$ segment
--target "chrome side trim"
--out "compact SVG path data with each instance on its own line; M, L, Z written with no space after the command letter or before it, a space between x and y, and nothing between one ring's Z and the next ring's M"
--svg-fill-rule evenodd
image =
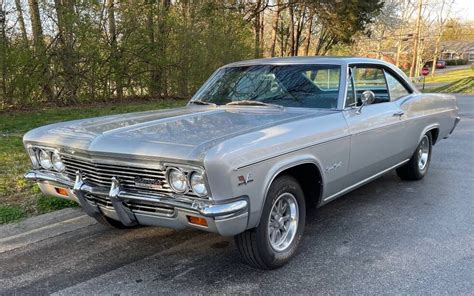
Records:
M273 155L252 161L253 162L244 163L232 170L237 171L244 168L255 165L262 162L288 154L296 152L322 144L324 144L346 138L352 136L349 134L345 134L347 135L333 137L331 138L305 145L295 148L290 150L284 151L281 153Z
M386 173L389 171L394 169L408 162L411 159L407 159L403 161L378 173L365 179L354 184L330 196L323 199L324 202L326 202L341 196L348 192L361 186L369 182Z

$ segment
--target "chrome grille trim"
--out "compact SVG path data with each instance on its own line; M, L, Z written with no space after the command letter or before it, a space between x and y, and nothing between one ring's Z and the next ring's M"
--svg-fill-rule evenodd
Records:
M167 182L164 171L160 169L153 169L136 167L132 166L112 165L94 162L61 153L61 157L66 166L65 174L73 180L78 170L82 172L84 179L93 185L105 187L111 187L112 177L115 177L119 179L121 184L125 190L132 192L160 193L169 194L173 193ZM135 177L144 178L149 178L159 180L162 185L162 189L153 189L140 187L135 185Z

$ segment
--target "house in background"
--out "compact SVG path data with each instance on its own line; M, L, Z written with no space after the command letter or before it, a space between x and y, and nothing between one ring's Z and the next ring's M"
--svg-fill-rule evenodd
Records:
M439 58L443 60L466 60L470 63L474 63L474 41L445 41L440 44L441 53Z

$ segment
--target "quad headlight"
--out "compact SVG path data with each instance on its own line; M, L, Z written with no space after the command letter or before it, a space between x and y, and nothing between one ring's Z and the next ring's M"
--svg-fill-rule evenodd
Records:
M65 172L66 166L62 160L58 152L51 148L29 147L28 146L27 151L30 157L34 169L41 168L47 170L54 170L58 172Z
M207 187L206 180L204 173L201 169L195 169L191 167L182 167L175 166L167 168L167 174L166 174L168 183L172 190L176 193L182 194L187 193L193 194L193 193L199 197L204 197L209 195Z
M183 171L180 170L176 168L170 168L167 173L169 185L173 190L174 191L178 193L183 193L187 191L188 189L187 180L186 176Z
M51 157L51 153L52 152L41 149L40 149L38 153L38 157L39 161L40 164L43 169L49 170L53 168Z
M208 192L206 186L205 179L202 173L196 171L191 173L190 178L190 184L193 191L195 193L199 196L206 196Z
M62 161L60 156L57 152L53 152L51 158L52 164L55 170L59 172L64 172L66 168L65 164Z

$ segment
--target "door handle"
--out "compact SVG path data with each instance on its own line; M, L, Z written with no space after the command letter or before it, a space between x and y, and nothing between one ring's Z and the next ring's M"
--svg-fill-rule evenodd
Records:
M396 116L400 117L404 115L406 113L402 111L399 111L395 113L394 112L393 116Z

